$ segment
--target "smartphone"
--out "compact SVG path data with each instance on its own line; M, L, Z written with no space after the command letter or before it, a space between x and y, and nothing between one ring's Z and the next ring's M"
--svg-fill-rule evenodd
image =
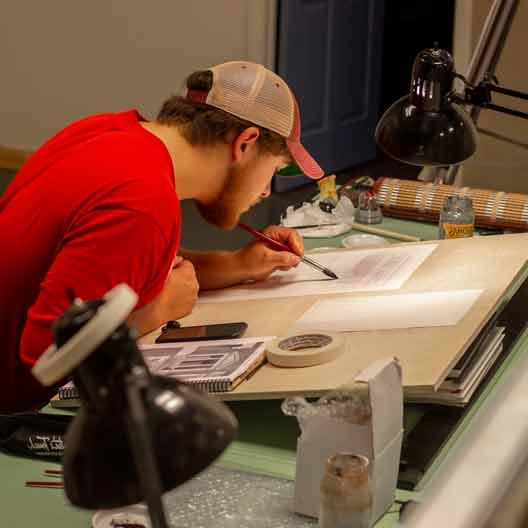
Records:
M244 322L236 322L232 323L228 323L204 325L175 328L169 328L163 331L154 342L159 343L165 343L202 340L229 339L237 338L242 336L246 330L248 325Z

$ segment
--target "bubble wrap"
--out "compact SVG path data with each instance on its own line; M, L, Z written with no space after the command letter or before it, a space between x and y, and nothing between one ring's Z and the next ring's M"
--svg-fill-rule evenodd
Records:
M172 528L256 528L313 528L317 526L316 520L300 516L293 512L293 504L294 482L276 478L229 470L217 467L212 467L189 482L165 495L164 500L167 516Z

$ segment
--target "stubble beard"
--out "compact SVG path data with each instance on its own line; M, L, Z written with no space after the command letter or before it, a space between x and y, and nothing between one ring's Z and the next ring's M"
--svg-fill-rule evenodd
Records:
M236 227L246 204L247 197L247 193L244 189L243 183L247 175L233 171L229 176L226 184L218 197L213 203L207 204L203 204L197 203L197 206L203 218L211 224L221 229L226 230L232 229Z

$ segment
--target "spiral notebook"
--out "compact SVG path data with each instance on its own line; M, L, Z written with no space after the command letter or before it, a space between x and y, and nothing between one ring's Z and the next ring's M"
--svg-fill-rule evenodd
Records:
M144 345L139 346L146 363L153 374L177 378L182 381L210 393L225 392L231 391L239 384L250 376L265 360L266 343L273 337L235 339ZM58 389L58 400L73 400L78 399L78 393L75 385L71 382Z

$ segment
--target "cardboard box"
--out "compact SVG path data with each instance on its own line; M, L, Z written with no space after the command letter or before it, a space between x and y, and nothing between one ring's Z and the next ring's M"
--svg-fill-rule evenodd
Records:
M371 524L381 517L393 503L398 473L403 431L403 394L401 382L401 370L396 358L377 360L359 374L354 381L367 384L371 410L371 418L365 424L361 425L330 417L315 415L303 420L302 432L298 440L294 504L294 509L298 513L312 517L318 517L320 500L320 484L325 468L325 462L331 456L339 452L345 452L362 455L370 460L370 472L373 497Z

